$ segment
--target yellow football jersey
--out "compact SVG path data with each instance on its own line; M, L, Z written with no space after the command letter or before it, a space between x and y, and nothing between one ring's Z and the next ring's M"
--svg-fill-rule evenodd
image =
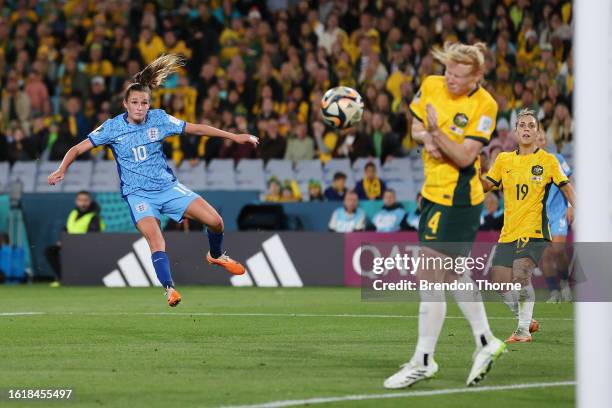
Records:
M432 104L437 112L439 128L453 141L460 143L465 139L474 139L487 145L495 128L498 106L493 97L483 88L479 87L467 95L456 97L449 93L443 76L429 76L423 82L419 91L410 105L410 109L414 116L427 126L426 104ZM464 169L460 169L450 161L444 158L439 160L432 158L423 148L424 173L425 179L421 194L430 201L443 205L452 206L473 206L482 203L484 199L484 193L480 179L480 162L478 156L473 164Z
M519 155L517 151L500 153L486 177L499 188L503 188L504 194L504 223L499 242L503 243L512 242L521 238L543 238L549 241L551 236L546 211L546 203L550 186L554 183L560 187L569 182L558 161L555 156L537 148L534 153L527 155Z

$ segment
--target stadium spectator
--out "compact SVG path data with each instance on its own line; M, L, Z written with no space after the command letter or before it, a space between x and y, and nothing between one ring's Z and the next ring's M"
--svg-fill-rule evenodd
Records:
M8 147L7 145L7 156L9 163L13 164L17 161L28 161L36 158L36 149L32 139L26 137L24 129L17 126L13 128L7 134Z
M306 125L302 123L298 123L295 127L294 134L289 133L287 145L284 159L293 161L308 160L313 158L315 153L313 139L307 135L307 129Z
M308 192L309 196L308 201L323 201L325 200L325 196L323 194L321 182L319 180L311 179L310 179L308 183Z
M7 127L9 123L17 121L19 122L19 126L28 132L31 116L31 103L29 98L26 93L20 90L19 79L16 72L12 71L8 73L6 85L2 92L1 108L3 123L3 128Z
M281 201L281 182L275 177L273 177L268 180L267 186L268 188L267 193L264 198L264 201L271 202L276 202Z
M372 219L372 222L377 232L395 232L409 229L407 222L407 214L401 203L397 202L396 197L396 192L392 189L387 189L383 195L383 208L374 215Z
M343 29L339 27L338 15L333 12L328 14L326 20L325 29L317 33L318 37L318 47L322 47L329 56L332 52L332 47L336 41L341 41L341 42L347 38L347 34Z
M84 66L84 71L91 79L98 76L104 79L108 79L113 73L113 66L111 62L103 57L103 48L101 43L95 43L90 46L89 53L89 62Z
M75 200L75 207L69 214L63 231L69 234L83 234L93 232L99 232L105 229L104 223L100 216L100 207L88 191L81 191L77 193ZM45 250L45 255L55 275L55 280L51 286L59 286L61 279L61 263L60 259L62 243L59 239L55 245L50 246Z
M33 116L42 115L48 115L51 113L51 109L49 97L49 93L45 84L42 80L41 74L37 69L32 69L28 75L28 76L24 90L30 101Z
M326 199L330 201L343 201L347 191L346 183L347 177L343 172L336 172L333 177L332 181L332 185L327 188L324 194Z
M377 172L375 164L369 161L364 168L364 178L356 183L355 188L356 193L361 200L377 200L382 198L386 188L386 184L377 176Z
M65 154L70 148L76 144L74 137L70 134L69 123L66 121L62 121L59 125L55 124L50 128L49 153L49 161L58 161L62 160Z
M300 201L300 199L295 193L291 185L287 183L286 183L282 186L281 191L281 196L280 201L283 202L295 202Z
M91 80L91 85L89 93L89 99L87 100L86 111L91 109L90 117L98 111L102 109L103 102L108 102L110 99L110 95L106 88L106 82L102 76L94 76Z
M275 119L271 119L265 122L265 127L263 128L265 133L260 135L262 141L259 150L262 159L266 162L271 159L281 159L284 157L286 148L286 139L279 134L278 121Z
M488 231L492 230L499 231L503 228L504 213L503 208L500 208L498 196L493 192L488 192L485 197L483 213L481 217L481 224L479 228L481 230Z
M205 120L216 126L225 109L233 116L233 127L238 125L238 115L244 115L248 129L259 129L263 159L287 157L296 160L311 156L309 141L315 142L316 155L323 163L333 157L379 157L383 164L389 156L406 155L416 147L409 134L411 115L407 107L425 76L443 71L427 51L432 45L455 40L467 42L485 41L491 51L487 59L487 85L499 103L499 139L503 139L504 118L512 129L518 108L528 106L537 110L548 136L561 150L571 139L573 76L573 55L571 39L572 15L571 2L481 1L391 2L350 2L346 1L302 2L277 1L257 2L256 8L232 1L198 2L180 0L174 4L176 12L168 14L163 4L98 1L95 7L77 6L55 7L51 12L23 11L21 2L7 2L6 15L24 16L8 19L10 30L0 30L4 53L0 53L0 81L3 86L1 106L3 132L16 120L29 136L36 112L45 115L44 128L37 127L39 135L58 133L51 130L70 96L77 95L84 115L92 128L100 125L105 117L120 113L123 83L163 52L178 52L187 58L186 68L152 99L152 107L169 107L173 102L167 91L182 95L186 114L192 110L199 123ZM363 95L368 110L357 128L344 132L325 127L320 120L319 101L324 91L336 85L353 86ZM218 158L222 141L204 138L172 144L171 154L176 161ZM307 136L300 149L294 146L302 131L299 124L305 124ZM267 138L268 121L276 121L277 134ZM229 158L253 157L250 152L230 152ZM491 142L506 151L510 145L495 138ZM112 158L107 152L99 157Z
M79 69L76 56L67 56L64 61L64 63L59 66L57 74L58 74L59 96L65 97L70 95L77 94L82 98L87 99L89 92L89 79L87 75Z
M516 149L517 145L514 133L510 129L509 121L502 117L497 123L496 130L496 134L497 136L493 138L489 145L488 150L498 147L503 151L510 151Z
M400 144L397 135L391 131L391 128L385 116L380 112L376 112L371 115L371 125L366 124L366 128L362 131L358 133L357 137L352 146L352 152L351 157L353 160L360 157L378 157L383 164L390 156L399 155Z
M360 208L358 208L358 197L356 193L352 191L350 191L345 194L343 206L335 210L332 215L328 225L329 230L335 232L344 233L365 230L367 222L366 213Z
M31 133L30 140L32 145L36 160L41 159L48 159L48 146L51 140L49 127L46 125L44 117L38 117L33 120Z
M417 232L420 219L422 199L422 196L420 192L418 192L416 198L415 203L416 201L416 206L414 210L407 214L406 221L407 226L408 224L408 230L413 230Z
M301 191L297 182L295 179L285 179L281 187L281 197L280 201L287 202L295 202L302 201L303 197Z
M565 104L560 104L556 106L552 121L547 131L547 140L553 141L560 151L564 143L571 142L572 138L573 124L568 108Z
M166 51L165 45L160 37L154 32L152 28L148 26L144 26L141 30L138 45L139 50L144 63L146 65L150 64L153 60Z
M65 107L66 113L63 118L63 122L67 122L70 135L78 142L84 140L92 129L91 123L82 110L81 100L77 94L72 94L67 99Z

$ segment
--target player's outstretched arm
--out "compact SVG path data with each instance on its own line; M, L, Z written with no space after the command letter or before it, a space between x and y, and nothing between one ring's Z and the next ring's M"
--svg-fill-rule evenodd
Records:
M560 189L571 206L574 207L575 205L575 191L572 184L571 183L567 183L560 187Z
M88 151L94 147L90 139L86 139L70 149L68 151L65 155L58 169L52 173L48 177L48 181L49 185L54 185L59 182L63 180L65 173L74 160L80 155Z
M220 137L229 139L240 144L249 143L256 147L259 143L259 139L255 136L248 134L235 134L221 130L217 128L210 126L202 124L196 124L187 122L184 129L185 133L201 136Z
M432 105L428 104L427 109L428 132L431 136L432 140L442 153L459 168L464 168L470 166L476 159L483 145L482 143L476 140L466 139L461 143L456 142L452 140L438 127L437 114Z

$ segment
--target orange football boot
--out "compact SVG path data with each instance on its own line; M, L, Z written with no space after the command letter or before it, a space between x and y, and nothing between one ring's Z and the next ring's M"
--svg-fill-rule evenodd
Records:
M224 268L229 272L234 275L240 275L244 274L246 270L242 264L234 260L224 253L220 257L216 258L211 257L210 250L207 254L206 258L209 264L219 265Z
M532 336L529 334L520 334L516 332L514 332L510 337L505 340L505 343L527 343L532 342Z
M538 331L540 327L540 325L538 321L534 319L533 319L530 324L529 327L529 333L534 333Z
M175 307L180 303L182 299L180 293L174 288L167 288L166 291L167 300L170 307Z

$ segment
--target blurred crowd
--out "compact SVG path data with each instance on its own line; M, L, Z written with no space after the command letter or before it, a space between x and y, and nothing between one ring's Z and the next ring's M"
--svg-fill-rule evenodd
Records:
M494 94L499 104L498 128L487 158L514 147L512 132L517 109L528 106L536 109L545 127L550 147L559 149L572 140L572 10L570 1L490 0L405 0L389 1L347 0L293 1L171 0L154 2L107 0L46 1L18 0L0 2L0 82L3 88L0 103L0 160L61 159L64 153L106 119L122 112L122 91L129 78L162 53L178 53L187 57L187 65L152 96L152 107L161 107L181 119L206 123L231 131L255 133L263 139L259 150L218 139L191 137L170 137L165 144L166 155L177 162L216 158L287 158L293 160L320 158L323 162L333 157L378 157L383 162L391 157L405 155L415 147L409 133L411 117L408 105L424 76L443 70L432 58L429 49L446 41L485 41L490 47L485 87ZM320 119L319 100L324 90L337 85L353 86L364 96L366 111L358 128L340 133L326 127ZM102 147L83 158L112 159L112 153Z

